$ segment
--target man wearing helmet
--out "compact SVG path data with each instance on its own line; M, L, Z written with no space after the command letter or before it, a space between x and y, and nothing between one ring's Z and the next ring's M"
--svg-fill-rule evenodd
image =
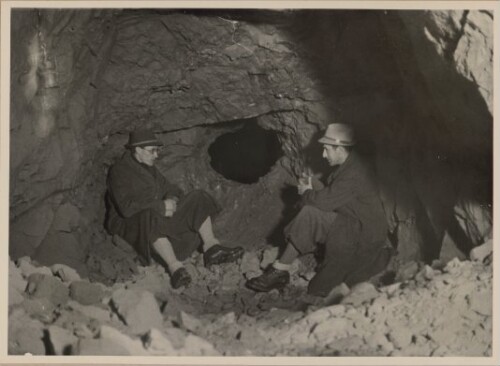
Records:
M289 271L292 263L299 255L314 252L317 243L324 243L324 259L319 266L316 274L309 283L308 292L315 295L326 296L336 286L344 282L349 286L365 280L383 270L388 262L391 253L385 246L387 234L387 222L372 173L368 166L353 149L355 143L351 127L345 124L336 123L329 125L324 135L319 141L323 146L323 157L333 169L328 178L326 186L313 181L310 176L306 181L299 180L298 192L301 196L301 210L284 230L286 246L280 257L264 271L262 275L248 280L246 286L255 291L265 292L285 287L290 281Z

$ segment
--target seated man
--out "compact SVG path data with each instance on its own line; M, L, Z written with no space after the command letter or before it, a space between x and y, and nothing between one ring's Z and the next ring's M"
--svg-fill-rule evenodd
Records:
M247 281L246 286L255 291L265 292L283 288L290 280L289 270L292 262L298 255L314 252L316 243L325 243L324 258L316 274L309 283L308 292L313 295L326 296L336 286L344 282L349 286L367 279L383 270L389 261L390 251L385 246L387 231L387 222L379 196L370 171L353 149L354 142L352 129L346 124L330 124L319 142L323 144L323 156L334 169L328 178L328 184L325 188L318 179L313 182L310 176L306 181L299 180L298 191L302 196L300 213L285 227L286 247L280 257L259 276Z
M212 197L204 191L196 190L184 196L179 188L169 183L154 165L155 161L158 157L159 147L164 144L156 138L153 132L145 130L131 132L127 146L128 150L123 156L110 170L108 177L109 216L106 225L108 232L119 236L132 245L146 262L150 263L152 249L164 260L171 275L171 284L174 289L191 283L191 278L181 261L187 258L202 244L204 262L205 266L235 261L243 256L242 247L231 248L222 246L213 233L212 218L220 210Z

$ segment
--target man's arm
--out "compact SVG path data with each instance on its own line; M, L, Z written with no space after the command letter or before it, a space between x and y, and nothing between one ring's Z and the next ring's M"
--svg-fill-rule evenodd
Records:
M351 175L339 176L329 185L319 190L314 190L310 189L304 192L302 200L302 203L306 205L310 205L318 208L324 211L333 211L345 205L355 197L356 193L356 179Z
M161 197L157 198L153 195L156 193L152 190L144 189L144 187L133 180L132 177L128 176L117 170L112 169L108 178L108 187L113 203L122 216L129 217L145 209L152 209L162 215L165 215L165 204Z
M164 199L173 199L177 201L184 195L183 191L176 185L171 183L165 178L163 180L163 192L165 192L163 196Z

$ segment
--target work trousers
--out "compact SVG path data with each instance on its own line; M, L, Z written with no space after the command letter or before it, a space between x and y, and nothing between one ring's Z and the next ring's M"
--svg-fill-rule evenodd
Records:
M316 251L316 243L326 243L328 234L332 227L338 215L336 212L329 212L323 211L315 207L308 205L304 205L295 218L285 227L284 232L286 240L294 246L300 254L306 254Z
M172 217L166 217L151 209L143 210L132 216L124 219L124 225L119 225L124 229L116 233L133 246L145 262L149 264L151 260L151 248L153 243L159 238L168 238L171 243L175 254L178 260L182 261L189 257L201 244L201 238L198 232L201 226L208 217L213 218L220 210L220 208L213 198L207 193L201 190L195 190L186 195L178 202L176 211Z
M344 282L349 286L359 282L365 281L385 268L390 258L390 251L386 250L384 242L360 243L361 225L358 220L350 216L332 212L327 212L307 205L302 208L298 214L287 226L284 231L287 242L295 247L300 254L306 254L315 251L318 243L325 244L324 257L318 267L316 274L309 283L308 292L313 295L326 296L336 286Z

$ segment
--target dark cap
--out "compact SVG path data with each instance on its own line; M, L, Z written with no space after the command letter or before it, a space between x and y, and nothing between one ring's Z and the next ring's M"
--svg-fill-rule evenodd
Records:
M163 146L162 142L156 138L155 134L150 130L135 130L130 133L129 138L129 142L125 146L126 148L130 148L150 146Z

